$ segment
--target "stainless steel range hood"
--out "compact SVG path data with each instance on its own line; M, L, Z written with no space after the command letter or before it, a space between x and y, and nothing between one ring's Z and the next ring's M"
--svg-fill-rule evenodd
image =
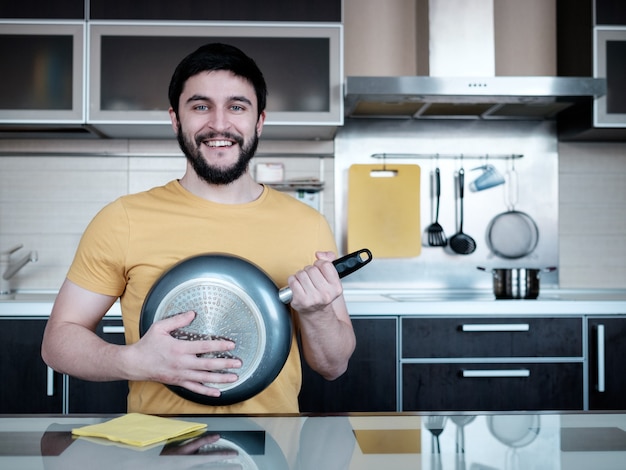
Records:
M345 85L345 108L347 117L438 119L516 119L533 120L552 119L560 112L574 104L591 100L606 93L606 82L602 79L566 77L449 77L403 76L399 77L347 77Z
M498 2L494 0L416 0L417 9L416 46L416 76L348 76L345 83L345 115L349 118L363 117L433 119L439 118L474 119L551 119L565 109L577 103L589 101L606 93L606 83L601 79L545 76L556 74L555 22L550 19L554 12L541 0L530 2Z

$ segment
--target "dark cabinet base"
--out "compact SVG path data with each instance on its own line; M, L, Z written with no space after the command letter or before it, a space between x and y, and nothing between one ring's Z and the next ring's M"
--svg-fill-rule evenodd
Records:
M303 361L303 384L299 399L301 412L338 412L397 411L396 376L396 340L397 322L395 318L383 319L352 319L357 341L356 348L346 373L335 381L329 382L313 371Z
M403 411L504 411L527 410L583 410L583 363L489 363L432 363L430 364L404 364L402 377ZM498 371L529 370L529 377L497 377ZM468 371L487 370L494 373L492 377L463 377L463 370Z
M626 318L589 319L589 410L626 410L626 377L623 362L626 357ZM599 357L598 330L599 325L603 327L604 354L603 360ZM604 383L603 389L599 391L600 374ZM599 366L603 361L604 372L599 371Z

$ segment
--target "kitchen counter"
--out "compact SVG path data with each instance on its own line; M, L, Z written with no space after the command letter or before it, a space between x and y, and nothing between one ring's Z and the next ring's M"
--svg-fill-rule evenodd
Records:
M626 314L626 290L581 290L547 289L541 290L538 298L530 300L496 300L491 290L455 290L345 289L344 293L351 315L467 315L485 315L579 314L599 315L608 314Z
M626 413L511 414L400 414L394 413L321 416L180 417L185 420L207 423L206 433L192 438L182 438L145 447L133 447L97 438L72 438L71 429L104 421L114 416L84 416L0 417L0 468L18 470L87 468L94 469L126 468L179 469L204 468L361 470L387 468L394 469L468 469L477 470L542 468L572 470L593 468L598 470L623 468L626 461ZM199 448L192 456L187 453Z
M536 300L496 300L491 290L382 289L360 288L346 288L344 293L351 316L372 315L475 315L486 314L491 315L550 314L581 314L596 315L626 314L626 290L543 289ZM11 299L0 299L0 316L46 316L50 313L55 297L55 293L19 292ZM106 315L110 317L121 317L120 302L116 302Z

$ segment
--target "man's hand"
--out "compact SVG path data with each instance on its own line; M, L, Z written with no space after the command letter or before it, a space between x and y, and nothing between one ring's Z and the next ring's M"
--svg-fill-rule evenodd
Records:
M231 357L228 352L235 348L235 343L226 339L202 339L190 341L177 339L172 335L191 323L195 317L195 313L191 311L167 318L154 323L140 340L132 346L134 360L144 364L144 368L139 373L136 380L148 380L157 381L165 384L180 386L198 394L215 397L220 395L219 389L205 385L205 383L233 383L239 378L235 373L224 371L228 369L238 369L243 365L239 359Z
M334 301L341 296L343 291L339 276L335 267L331 262L335 260L336 256L333 252L316 252L316 260L313 265L307 266L288 278L288 284L293 293L293 299L291 305L295 310L304 315L308 313L318 312L328 307Z

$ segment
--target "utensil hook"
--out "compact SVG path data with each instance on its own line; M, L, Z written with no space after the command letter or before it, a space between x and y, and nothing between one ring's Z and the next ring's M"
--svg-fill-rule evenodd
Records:
M504 196L506 208L510 211L514 211L516 206L518 202L519 195L518 182L518 176L515 167L515 159L511 157L510 162L510 168L507 172L505 176L505 181Z

